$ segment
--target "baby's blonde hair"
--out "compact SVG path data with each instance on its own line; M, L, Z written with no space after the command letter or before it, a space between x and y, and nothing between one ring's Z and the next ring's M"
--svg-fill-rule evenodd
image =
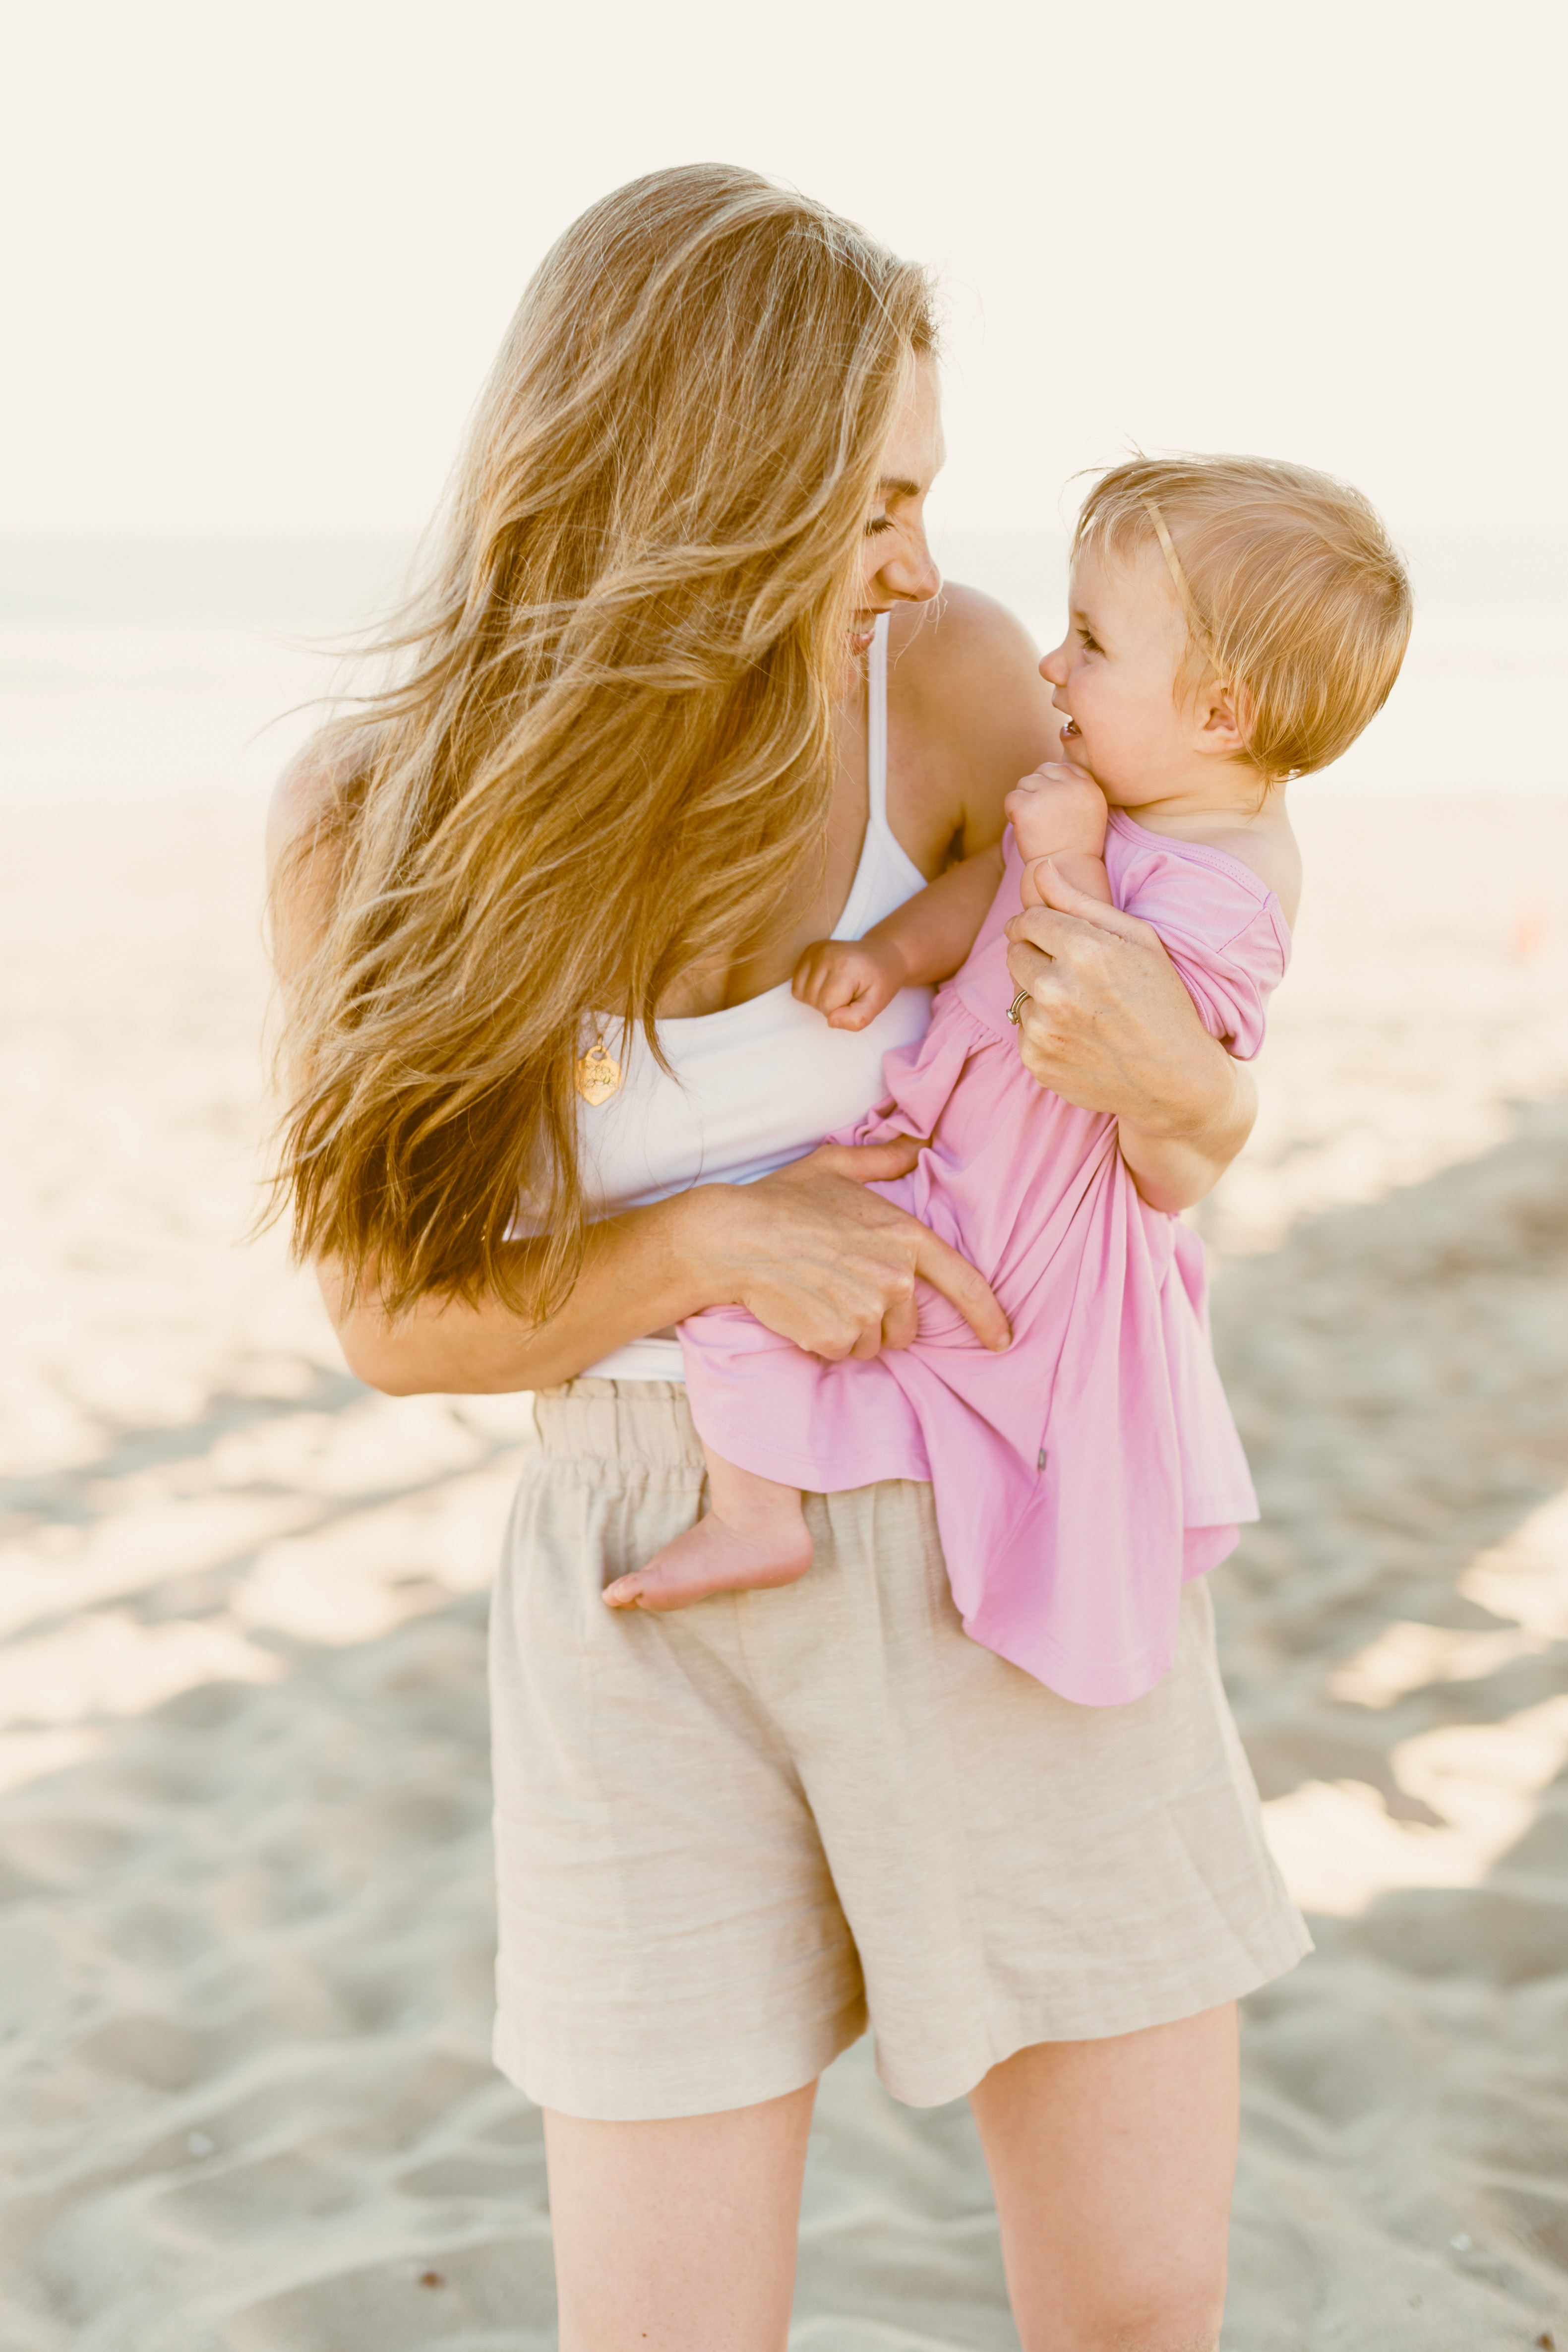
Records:
M1361 492L1310 467L1252 457L1194 457L1133 460L1106 471L1089 490L1077 522L1072 554L1088 545L1123 558L1152 543L1163 555L1186 618L1190 650L1178 673L1178 693L1191 693L1215 677L1236 692L1249 760L1268 781L1323 768L1344 752L1384 702L1402 667L1414 608L1406 569L1374 510Z

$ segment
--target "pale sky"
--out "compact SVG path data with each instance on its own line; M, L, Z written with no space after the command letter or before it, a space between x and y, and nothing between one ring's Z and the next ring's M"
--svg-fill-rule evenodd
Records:
M1056 522L1065 478L1129 446L1247 449L1314 462L1358 481L1402 529L1568 522L1563 423L1563 11L1537 0L1327 0L1309 8L1258 0L850 8L844 0L672 0L540 6L528 0L85 1L17 15L8 37L0 177L9 230L0 533L405 534L425 521L506 320L541 252L587 201L646 168L716 156L793 181L944 273L950 314L948 520L955 529L1035 531Z

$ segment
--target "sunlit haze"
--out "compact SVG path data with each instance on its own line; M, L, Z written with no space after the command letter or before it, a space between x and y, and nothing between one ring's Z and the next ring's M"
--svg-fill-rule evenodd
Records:
M0 704L10 790L139 792L269 773L299 727L256 730L323 686L322 667L279 650L278 630L339 632L383 604L440 491L468 415L523 284L553 237L592 200L645 169L705 158L749 163L823 198L939 272L944 290L949 465L931 508L943 569L1003 596L1046 643L1060 629L1063 530L1081 472L1139 447L1245 450L1304 460L1353 479L1382 509L1414 562L1417 631L1397 696L1337 773L1400 789L1563 788L1560 678L1568 477L1563 457L1562 15L1531 0L1500 0L1479 25L1451 0L1326 0L1310 12L1207 0L1183 11L1137 0L1118 10L847 10L823 0L767 13L704 0L565 10L484 0L277 0L269 9L93 0L68 11L33 10L12 32L0 175L14 231L0 505ZM1468 706L1481 690L1489 723L1479 744Z
M12 533L402 534L419 528L520 289L550 241L587 202L645 168L712 156L789 179L942 271L950 317L948 517L965 530L1051 528L1068 476L1129 446L1245 448L1306 459L1356 478L1402 526L1538 524L1564 517L1561 296L1563 19L1556 9L1508 0L1477 16L1447 0L1327 0L1309 11L1209 0L1182 11L1144 0L1119 8L846 9L832 0L767 11L702 0L568 9L479 0L276 0L265 10L158 0L26 12L10 33L4 165L13 231L2 530Z

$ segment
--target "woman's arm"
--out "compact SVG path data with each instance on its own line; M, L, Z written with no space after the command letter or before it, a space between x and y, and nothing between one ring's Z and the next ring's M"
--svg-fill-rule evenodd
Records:
M386 1392L507 1392L570 1378L619 1346L712 1305L743 1305L771 1329L830 1360L909 1345L916 1330L915 1280L925 1279L949 1297L989 1347L1007 1345L1007 1322L984 1280L944 1242L866 1186L908 1172L919 1152L913 1141L858 1149L827 1147L751 1186L711 1184L589 1228L583 1272L564 1307L542 1325L494 1298L477 1304L431 1297L393 1320L383 1312L372 1282L352 1285L340 1266L318 1267L322 1294L353 1370ZM277 969L283 995L318 948L331 917L338 867L330 821L339 776L308 751L280 780L269 814L268 846ZM515 1244L519 1294L526 1297L531 1244Z
M924 873L936 877L956 857L967 858L1001 841L1007 819L1005 803L1022 778L1059 754L1060 715L1052 708L1052 689L1038 674L1037 650L1022 624L1005 608L972 588L948 583L933 604L894 613L891 631L889 677L889 811L897 836Z
M1022 1058L1037 1080L1082 1108L1112 1113L1119 1118L1121 1151L1145 1202L1162 1211L1177 1213L1206 1195L1246 1142L1257 1113L1252 1076L1204 1028L1184 986L1151 925L1084 898L1044 867L1037 875L1047 903L1012 919L1008 964L1016 984L1031 992L1020 1020Z
M1152 929L1058 886L1047 887L1047 905L1014 919L1009 964L1016 984L1033 988L1036 1001L1022 1012L1022 1056L1035 1076L1072 1102L1118 1116L1122 1153L1145 1200L1174 1212L1204 1197L1245 1143L1257 1111L1253 1079L1205 1030L1191 1000ZM893 767L907 789L895 819L912 855L937 858L948 840L973 853L1001 836L1005 797L1026 773L1059 758L1059 721L1023 629L1010 614L971 590L950 589L935 618L896 617L889 709Z
M706 1185L647 1208L631 1210L589 1229L583 1269L566 1304L543 1325L500 1302L426 1298L394 1322L363 1286L354 1297L338 1269L319 1269L323 1295L352 1370L371 1385L392 1394L502 1392L548 1386L574 1376L619 1346L713 1305L741 1305L776 1333L830 1361L909 1345L916 1333L916 1278L924 1279L950 1297L988 1348L1005 1348L1010 1335L1005 1316L981 1276L945 1242L865 1186L909 1172L920 1150L913 1139L859 1149L828 1146L752 1185ZM531 1244L514 1244L520 1285L525 1291Z

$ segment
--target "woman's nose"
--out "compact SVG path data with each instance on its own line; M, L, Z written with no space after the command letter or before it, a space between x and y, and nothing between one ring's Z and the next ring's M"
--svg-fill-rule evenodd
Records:
M903 601L927 602L935 596L940 587L942 576L922 533L917 537L912 534L881 569L880 577L889 592Z

